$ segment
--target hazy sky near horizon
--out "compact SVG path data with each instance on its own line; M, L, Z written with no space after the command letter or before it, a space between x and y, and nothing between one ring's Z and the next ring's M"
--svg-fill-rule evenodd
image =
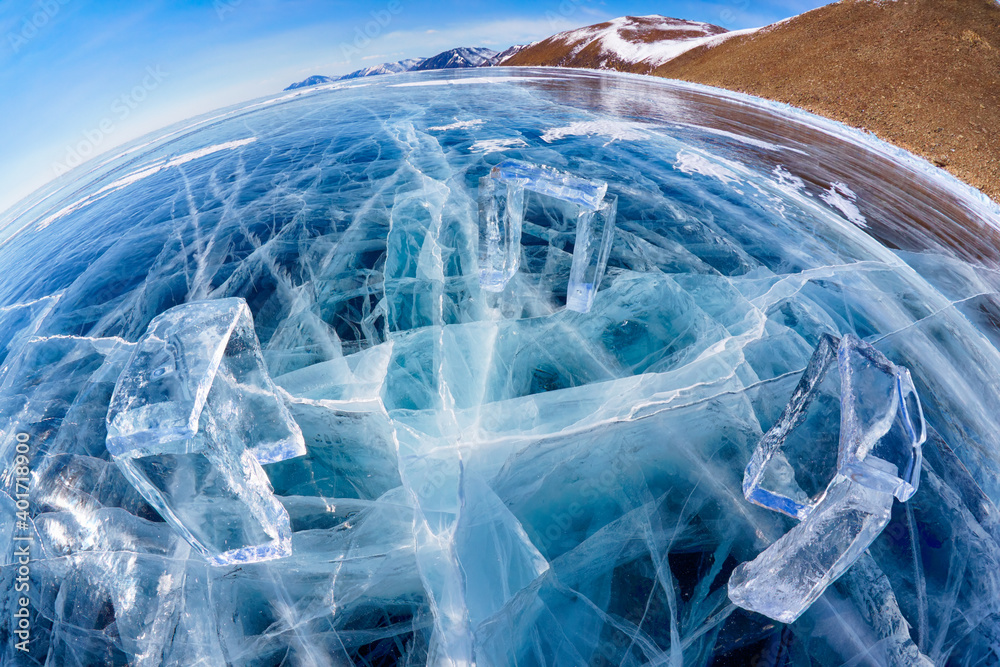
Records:
M142 0L130 4L102 0L12 0L0 5L0 213L50 180L67 167L164 126L213 109L281 91L286 86L313 74L337 75L380 62L431 55L456 46L486 46L497 50L617 16L657 14L712 23L731 29L762 26L825 4L820 0L521 0L501 3L476 0L383 0L371 3L324 0ZM96 146L87 156L75 149Z

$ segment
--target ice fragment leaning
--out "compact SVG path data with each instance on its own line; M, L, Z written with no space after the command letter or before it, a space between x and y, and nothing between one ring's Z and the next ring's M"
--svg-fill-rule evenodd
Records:
M737 567L729 582L729 598L737 605L783 622L792 622L819 597L826 588L852 566L888 523L894 496L904 502L917 490L926 431L920 402L908 370L892 363L886 356L851 333L839 339L825 334L821 339L783 414L757 445L745 472L743 487L747 500L803 521L752 560ZM830 372L836 359L838 374ZM831 435L836 434L836 451Z
M908 370L893 364L878 350L851 334L839 339L824 333L783 413L757 446L745 471L743 487L745 497L751 502L801 520L806 517L823 497L835 474L840 473L865 486L894 494L901 501L907 500L917 488L922 458L921 446L925 438L920 402ZM872 465L876 456L892 466ZM838 372L832 372L835 361Z
M249 310L242 298L181 304L155 318L132 354L115 387L107 417L107 447L124 475L157 511L213 565L262 561L291 554L289 515L276 498L260 464L290 458L306 452L301 432L277 395L264 367Z
M192 442L199 432L199 421L206 411L249 449L262 465L306 454L301 431L290 415L266 369L254 329L250 310L242 299L232 298L184 304L171 309L154 319L133 355L127 372L120 377L109 413L108 447L112 454L122 454L151 447L159 451L164 444Z
M903 503L917 491L922 459L922 444L927 438L920 401L908 370L894 364L875 348L865 343L852 334L844 335L838 350L841 384L841 430L838 466L842 473L862 485L892 494ZM886 461L890 466L880 465Z
M805 518L821 499L836 471L839 402L839 384L835 373L829 372L835 361L838 338L823 334L807 367L780 417L762 438L752 455L744 475L743 490L745 497L751 502L801 520Z

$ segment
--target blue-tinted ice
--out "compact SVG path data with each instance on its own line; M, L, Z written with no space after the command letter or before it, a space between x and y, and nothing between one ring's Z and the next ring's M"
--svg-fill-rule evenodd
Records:
M861 341L854 334L848 334L842 340L838 353L842 389L841 408L841 441L838 457L838 470L861 485L895 495L898 500L905 502L917 491L922 460L922 446L927 437L920 400L908 370L894 364L875 348Z
M822 593L860 558L889 522L893 498L891 494L871 489L838 474L823 498L807 517L751 561L738 565L728 583L729 598L742 608L757 612L784 623L792 623L819 598Z
M842 474L864 486L893 494L901 501L909 500L918 487L922 455L921 447L926 437L921 404L908 369L895 365L873 346L849 334L840 339L824 334L781 416L760 441L746 468L743 484L744 495L751 502L801 520L806 517L823 497L836 474Z
M1000 630L1000 333L1000 213L937 170L833 124L747 98L674 82L578 71L494 68L376 78L249 103L172 128L74 173L0 219L0 578L9 592L17 585L16 540L32 540L28 599L33 638L27 654L13 647L15 595L0 597L0 662L4 665L425 665L993 664ZM608 192L573 186L576 202L525 189L519 252L507 254L497 225L498 271L512 276L499 294L479 284L479 180L507 161L550 167ZM787 461L758 487L813 509L801 521L750 502L740 493L744 470L767 433L793 422L776 449ZM30 488L21 500L15 476L18 433L28 436ZM840 462L842 398L855 405L851 459ZM587 312L571 311L571 279L600 287ZM782 418L798 385L814 376L801 417ZM610 244L596 213L614 194L618 204ZM851 217L830 203L830 191L854 193ZM135 390L134 406L112 399L119 378ZM511 170L510 181L548 180L547 173ZM169 321L173 334L145 338ZM838 347L852 373L843 383Z

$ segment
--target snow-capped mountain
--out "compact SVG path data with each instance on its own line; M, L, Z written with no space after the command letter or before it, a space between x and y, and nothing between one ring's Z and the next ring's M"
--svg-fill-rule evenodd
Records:
M294 83L284 89L285 91L333 82L340 77L332 77L321 75L315 75L307 78L302 81Z
M496 66L514 55L530 45L524 44L522 45L514 45L498 53L487 61L480 65L479 67Z
M441 53L426 59L418 65L413 67L413 71L477 67L488 63L490 59L498 55L496 51L483 47L459 47Z
M343 80L372 76L394 74L414 70L428 70L477 67L495 64L501 56L506 58L516 53L516 49L524 47L512 47L500 53L484 47L461 47L445 51L429 58L414 58L380 64L360 69L338 77L315 75L289 86L284 90L289 90Z
M341 76L336 80L342 80L387 74L394 74L411 70L424 61L426 59L416 58L411 58L393 62L383 63L354 71L348 74Z
M562 32L523 48L498 63L504 65L547 65L612 69L642 73L646 73L690 49L716 40L721 41L733 34L716 25L654 15L641 17L627 16L578 29Z

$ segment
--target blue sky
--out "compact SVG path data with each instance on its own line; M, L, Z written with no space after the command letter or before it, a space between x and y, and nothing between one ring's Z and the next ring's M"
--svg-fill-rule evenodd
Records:
M300 0L152 0L127 3L98 0L12 0L0 4L0 213L56 176L66 166L98 154L161 127L216 108L276 92L312 74L337 75L379 62L434 54L456 46L487 46L497 50L617 16L659 14L713 23L731 29L761 26L825 4L820 0L660 0L521 0L501 3L475 0L386 0L371 2ZM92 155L80 156L74 146L97 145Z

